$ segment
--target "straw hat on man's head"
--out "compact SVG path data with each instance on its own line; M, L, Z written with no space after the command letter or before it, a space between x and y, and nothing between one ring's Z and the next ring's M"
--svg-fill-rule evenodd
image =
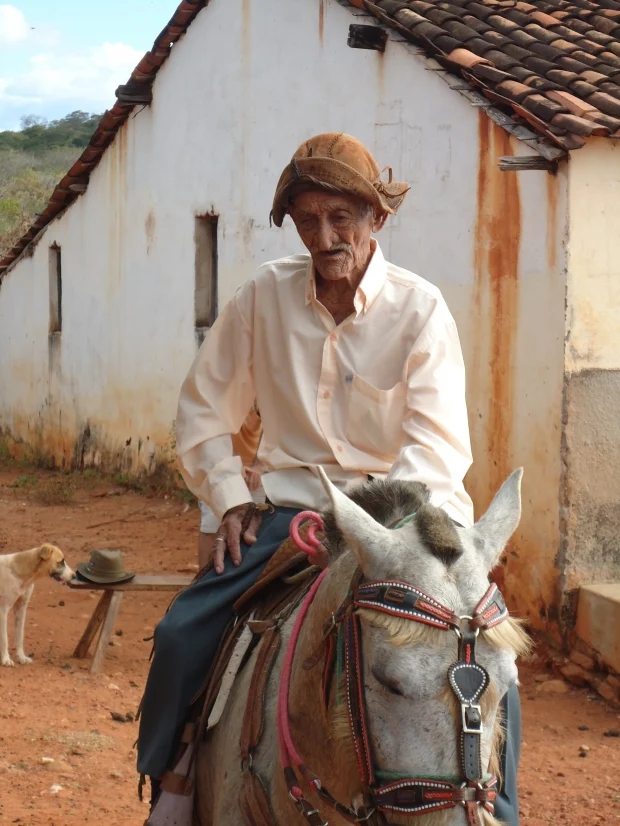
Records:
M272 209L273 222L280 227L294 197L298 192L316 188L356 196L371 205L377 215L396 213L410 187L407 183L392 181L392 168L386 167L387 180L383 180L378 164L368 149L354 137L341 133L324 133L305 141L297 150L283 172L277 186Z

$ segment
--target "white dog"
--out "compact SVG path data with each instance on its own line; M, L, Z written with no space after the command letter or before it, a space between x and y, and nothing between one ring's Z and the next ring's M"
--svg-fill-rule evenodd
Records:
M2 666L13 666L14 663L9 654L7 623L9 611L14 606L15 622L15 640L16 658L20 664L32 663L32 659L26 656L23 646L26 610L34 588L35 581L48 575L60 582L70 581L75 575L65 561L63 552L57 547L49 544L44 544L37 548L11 554L0 555L0 661Z

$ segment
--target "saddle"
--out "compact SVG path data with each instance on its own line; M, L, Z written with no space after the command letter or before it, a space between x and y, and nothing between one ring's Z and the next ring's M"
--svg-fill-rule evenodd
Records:
M269 826L274 822L269 816L269 803L260 779L251 769L251 753L260 739L263 726L263 700L269 676L280 646L280 627L300 602L321 570L309 563L307 555L299 550L290 537L277 550L254 585L234 605L234 617L224 633L214 660L202 686L191 702L189 720L185 727L180 748L174 763L175 771L168 771L161 777L161 790L176 795L191 796L194 790L193 769L198 745L208 730L216 725L222 714L236 678L246 664L257 645L261 643L251 680L240 745L244 777L242 809L250 826ZM201 580L213 567L211 562L194 577L193 584ZM300 528L301 538L307 538L307 525ZM188 749L192 756L187 759Z

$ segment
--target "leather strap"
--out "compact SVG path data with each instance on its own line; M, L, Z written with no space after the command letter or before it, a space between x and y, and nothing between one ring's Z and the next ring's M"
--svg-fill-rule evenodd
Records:
M184 774L177 774L172 771L167 771L161 776L160 785L161 790L177 795L183 795L188 796L192 794L194 787L194 780Z
M189 722L185 725L181 739L181 743L185 744L189 744L193 742L195 735L195 726L193 722Z
M508 610L504 599L496 584L492 583L485 595L476 607L474 615L470 621L470 627L475 630L477 629L486 630L495 626L507 618L508 614Z
M251 678L243 721L240 740L241 758L244 762L248 760L253 751L259 744L263 729L264 719L264 707L265 695L269 677L281 644L281 636L279 626L273 625L266 630L262 638Z
M350 614L344 621L344 658L345 686L350 723L363 790L365 793L374 781L374 770L370 750L363 681L363 669L360 623L358 614Z
M354 602L356 607L363 608L368 608L405 619L417 621L426 624L445 630L460 627L460 618L453 612L434 599L418 589L406 583L395 581L375 581L367 583L360 583L355 591Z
M485 805L492 813L496 793L495 788L496 778L492 778L484 785L461 786L447 781L428 778L410 778L396 781L375 789L373 795L376 805L383 811L405 814L420 814L454 807L459 804L475 812L474 826L479 826L478 815L479 805Z
M462 631L459 643L459 660L448 669L448 680L460 704L461 720L461 733L460 737L461 763L463 774L467 781L474 783L480 782L483 774L481 762L481 740L483 726L479 701L489 684L490 679L488 673L475 661L475 647L477 632L468 630Z
M257 774L247 768L243 771L239 802L242 814L248 826L272 826L276 822L264 784Z

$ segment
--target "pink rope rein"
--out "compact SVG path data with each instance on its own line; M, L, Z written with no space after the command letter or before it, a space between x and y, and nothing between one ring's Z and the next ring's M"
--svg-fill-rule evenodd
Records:
M311 511L303 511L296 515L293 519L290 526L290 536L297 546L308 555L311 561L316 564L317 560L316 558L321 542L316 536L316 531L324 529L323 521L318 513ZM311 523L308 529L308 542L302 539L299 532L302 523L309 519Z
M278 741L280 757L283 768L290 768L292 764L299 769L303 764L303 759L293 743L289 720L289 697L292 668L298 641L307 613L327 572L326 568L319 575L304 600L295 621L287 647L279 686L277 712ZM316 513L307 511L295 515L290 527L290 535L296 545L308 555L311 561L315 560L320 541L316 536L316 531L323 528L322 518ZM302 522L309 519L312 523L308 530L308 542L304 541L298 532ZM301 790L296 788L295 792L301 796Z

